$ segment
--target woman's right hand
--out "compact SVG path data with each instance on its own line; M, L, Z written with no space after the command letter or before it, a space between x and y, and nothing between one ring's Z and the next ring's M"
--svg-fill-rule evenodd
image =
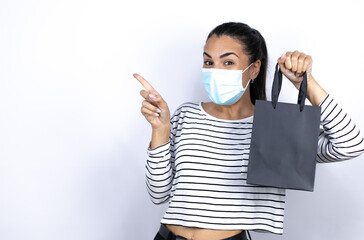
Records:
M138 74L134 73L133 76L142 84L145 89L140 91L141 96L145 99L142 103L141 111L143 115L146 119L151 125L153 130L153 133L151 145L152 149L154 145L160 145L160 142L164 143L169 137L170 127L170 112L167 104L157 91L152 87L150 83Z

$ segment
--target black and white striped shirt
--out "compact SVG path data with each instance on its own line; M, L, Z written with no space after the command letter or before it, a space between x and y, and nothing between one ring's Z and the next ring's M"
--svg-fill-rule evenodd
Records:
M171 119L171 127L170 142L153 149L148 149L148 157L146 167L146 185L152 201L156 204L160 204L169 200L169 207L161 222L165 224L169 224L210 229L227 230L243 229L248 230L266 231L278 234L283 234L283 226L285 199L285 190L279 188L255 186L246 183L253 118L253 116L238 120L228 120L218 119L206 113L200 103L185 103L178 108ZM321 104L321 125L317 158L317 162L333 162L353 158L364 152L364 146L363 139L358 128L328 94Z

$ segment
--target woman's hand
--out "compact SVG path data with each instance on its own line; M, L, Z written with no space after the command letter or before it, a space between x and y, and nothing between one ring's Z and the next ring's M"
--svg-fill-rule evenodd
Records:
M140 95L145 99L142 103L141 111L146 120L151 124L152 128L152 135L151 148L154 148L162 144L167 142L169 140L170 124L170 112L167 104L157 91L149 84L147 80L146 80L138 74L135 73L133 76L142 84L145 89L140 91Z
M305 54L297 51L293 51L295 52L288 52L284 54L278 59L278 63L281 71L295 86L298 90L303 79L303 73L306 72L307 74L307 80L308 84L313 78L311 74L312 70L312 60L311 56Z
M298 90L300 87L300 85L303 80L303 75L305 71L307 74L307 98L312 104L316 106L320 104L327 94L323 88L316 82L311 73L312 71L312 60L311 56L305 54L297 51L292 52L288 52L282 55L278 60L279 67L282 72L294 85Z

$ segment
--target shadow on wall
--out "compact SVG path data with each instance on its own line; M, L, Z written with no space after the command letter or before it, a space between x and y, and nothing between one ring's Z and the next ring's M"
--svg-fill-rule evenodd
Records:
M154 205L150 199L145 184L145 165L147 157L147 147L149 143L150 132L148 128L150 128L149 124L143 119L141 127L136 123L132 125L128 132L133 134L129 142L124 144L122 148L124 158L119 161L121 161L120 176L121 188L119 191L122 197L120 202L122 218L120 229L122 233L120 239L153 239L159 227L160 221L163 215L166 210L167 204L161 205Z
M287 191L285 229L285 239L330 239L334 238L341 239L345 239L349 236L363 227L363 218L358 210L361 208L362 203L359 202L355 192L346 183L355 183L355 176L350 179L344 176L353 172L356 165L360 163L358 158L345 162L326 164L317 164L315 190L313 193L296 191ZM291 233L291 229L295 231ZM357 239L361 239L359 236Z

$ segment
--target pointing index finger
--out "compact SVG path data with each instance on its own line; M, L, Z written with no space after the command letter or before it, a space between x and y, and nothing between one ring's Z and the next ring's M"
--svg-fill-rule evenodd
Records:
M148 92L155 91L156 93L156 91L150 83L141 76L139 74L135 73L133 74L134 78L135 78L139 81Z

